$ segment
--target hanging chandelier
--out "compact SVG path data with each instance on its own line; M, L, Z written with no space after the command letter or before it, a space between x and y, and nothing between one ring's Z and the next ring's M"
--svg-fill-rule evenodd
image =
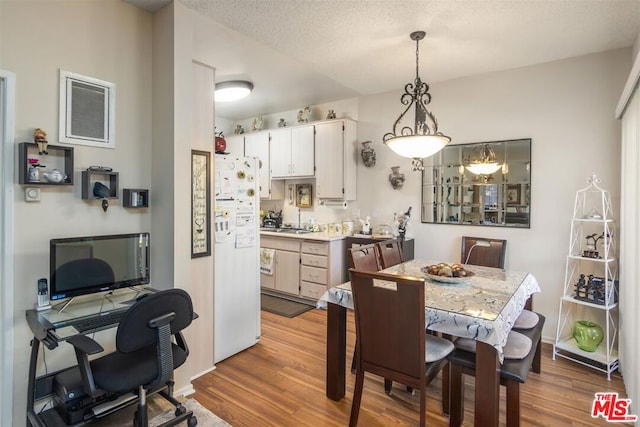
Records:
M388 133L383 136L383 141L392 151L403 157L412 158L413 170L423 170L423 158L431 156L439 151L450 142L451 138L438 131L437 121L433 114L427 110L426 106L430 103L431 97L427 83L422 81L419 75L419 41L424 39L426 33L422 30L410 33L410 38L416 42L416 74L415 81L405 85L405 92L401 97L401 103L407 106L394 123L393 132ZM411 108L415 110L413 123L403 124L403 120ZM412 117L408 116L407 121Z
M470 162L466 167L469 171L477 175L491 175L504 166L496 161L496 154L492 147L488 144L483 144L480 150L479 157Z

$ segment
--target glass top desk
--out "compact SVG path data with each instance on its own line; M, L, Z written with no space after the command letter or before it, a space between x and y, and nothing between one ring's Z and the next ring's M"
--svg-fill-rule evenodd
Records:
M531 274L478 266L467 266L475 274L462 284L446 284L432 281L420 268L439 262L425 260L411 260L383 270L385 273L422 278L426 278L425 307L426 329L454 336L476 339L476 363L475 426L498 426L499 402L499 380L498 367L503 358L502 349L515 320L522 311L531 294L541 291L537 281ZM327 358L326 395L333 400L340 400L345 396L346 328L346 309L353 309L353 299L349 282L328 290L319 300L318 307L327 307Z

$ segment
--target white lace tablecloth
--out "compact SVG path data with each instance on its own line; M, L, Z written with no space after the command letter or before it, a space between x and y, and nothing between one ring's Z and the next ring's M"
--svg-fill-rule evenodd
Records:
M532 274L470 265L464 268L474 272L473 276L463 283L450 284L433 281L420 268L439 262L419 260L413 260L382 270L386 273L412 277L425 278L425 308L427 329L455 336L472 338L492 345L498 353L501 363L503 359L503 348L514 322L522 311L527 300L534 293L540 292L539 284ZM333 303L353 310L353 298L350 282L328 289L317 302L317 308L326 308L328 303Z

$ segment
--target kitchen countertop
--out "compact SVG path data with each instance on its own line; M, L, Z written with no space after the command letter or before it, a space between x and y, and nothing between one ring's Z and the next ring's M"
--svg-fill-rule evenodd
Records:
M264 231L261 230L259 235L264 236L295 239L306 240L328 241L341 240L349 236L337 235L327 232L312 232L297 234L290 232L286 232Z

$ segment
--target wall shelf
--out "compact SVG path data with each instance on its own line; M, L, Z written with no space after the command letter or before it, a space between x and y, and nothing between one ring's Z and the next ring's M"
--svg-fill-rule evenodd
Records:
M18 181L20 185L41 186L73 186L74 151L73 147L68 147L52 145L48 145L47 150L48 154L38 154L38 147L36 143L24 142L19 144L18 161ZM30 166L28 160L32 158L38 159L38 163L43 165L38 172L39 180L30 180L29 173ZM60 171L67 177L61 182L48 182L42 174L49 173L55 169Z
M128 189L124 188L123 191L123 207L130 208L147 208L149 205L149 189Z
M82 199L101 199L104 197L96 197L93 193L93 189L96 182L99 182L105 185L109 190L109 196L103 198L110 199L118 199L118 179L119 173L111 171L84 170L82 173L82 190L81 195Z

